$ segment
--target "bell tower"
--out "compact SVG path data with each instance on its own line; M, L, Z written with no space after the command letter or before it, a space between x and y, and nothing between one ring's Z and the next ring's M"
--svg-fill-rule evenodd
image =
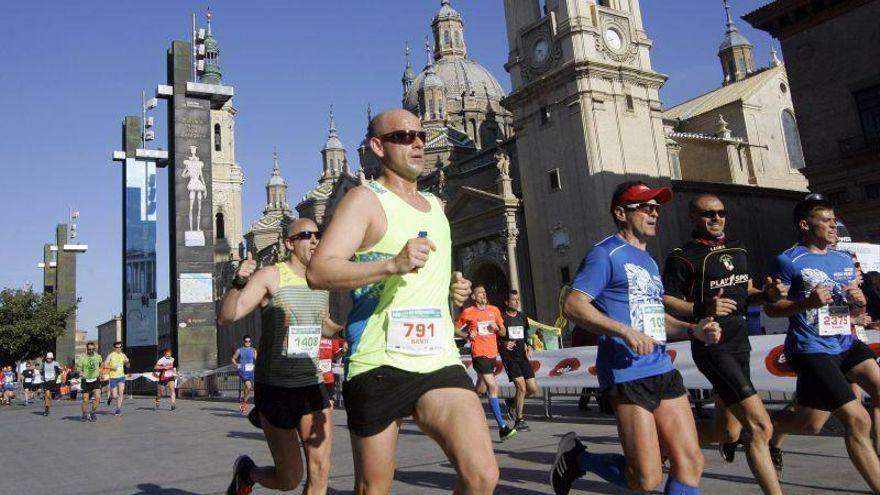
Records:
M644 29L639 0L545 0L543 10L538 0L504 0L510 56L505 67L511 76L513 91L502 103L513 112L524 203L535 293L549 295L537 298L538 319L553 321L558 312L556 296L561 286L569 282L586 250L614 230L608 206L614 187L623 180L642 179L656 184L670 180L671 173L662 121L659 91L667 77L653 70L649 53L652 43Z

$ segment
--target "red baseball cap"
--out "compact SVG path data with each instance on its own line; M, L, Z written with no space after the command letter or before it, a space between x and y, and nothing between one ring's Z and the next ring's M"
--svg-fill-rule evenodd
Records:
M654 200L660 204L666 203L672 199L672 191L669 187L652 188L640 181L633 181L635 182L620 184L612 197L611 210L619 206L623 206L629 204L640 203Z

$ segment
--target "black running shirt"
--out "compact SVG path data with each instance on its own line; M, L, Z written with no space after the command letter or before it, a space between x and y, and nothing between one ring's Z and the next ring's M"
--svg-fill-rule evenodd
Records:
M528 332L529 326L527 317L523 313L519 312L514 316L510 316L505 309L501 314L507 331L507 336L497 335L499 352L503 360L526 360L526 354L525 343L528 338ZM521 330L523 338L512 338L511 333L513 327L518 334ZM515 343L514 349L507 351L507 343L511 341Z
M667 295L695 303L694 310L694 321L706 316L705 305L723 288L723 297L734 300L737 305L736 311L730 315L717 319L722 328L722 335L719 343L712 345L713 349L735 352L749 351L747 315L748 307L748 287L750 279L747 250L737 241L731 241L718 245L707 244L693 238L683 246L672 251L666 261L663 277L663 284ZM692 347L696 350L701 350L707 346L696 339L692 339Z

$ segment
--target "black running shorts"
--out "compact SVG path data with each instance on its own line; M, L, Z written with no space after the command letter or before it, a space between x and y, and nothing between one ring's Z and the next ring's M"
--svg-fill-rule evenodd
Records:
M796 400L799 405L825 411L834 411L856 398L845 375L857 365L867 360L878 358L871 349L861 341L856 340L850 349L837 355L827 354L794 354L788 357L792 369L798 373L796 389Z
M682 377L676 369L659 375L613 384L602 391L603 397L607 399L622 399L626 402L632 403L652 412L660 405L661 401L673 399L686 395L687 391L684 386Z
M714 391L726 407L739 403L757 393L750 378L750 352L731 352L716 350L708 346L706 349L693 353L693 359L698 369L709 381L713 385Z
M415 373L401 370L388 366L383 366L360 374L345 382L343 386L343 395L349 431L360 437L367 437L383 432L393 421L412 415L421 396L431 390L443 388L459 388L473 391L474 385L462 366L452 365L430 373Z
M490 374L494 374L496 358L491 358L479 356L472 358L472 364L474 369L478 374L483 375Z
M101 387L101 383L97 379L90 382L83 379L81 383L82 388L82 392L84 396L94 391L100 391Z
M256 382L254 390L254 407L249 415L249 419L254 426L262 428L259 412L275 427L288 430L297 428L304 415L320 412L330 407L326 389L322 383L303 387L295 387L291 388L274 386Z
M510 359L508 360L502 360L506 372L509 380L513 382L515 378L531 379L535 376L531 366L528 360L520 359Z

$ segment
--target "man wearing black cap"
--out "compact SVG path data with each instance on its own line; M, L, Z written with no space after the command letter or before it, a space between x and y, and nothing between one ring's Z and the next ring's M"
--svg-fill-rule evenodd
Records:
M576 275L564 304L564 313L573 323L599 335L597 364L600 389L614 409L624 454L590 454L574 432L567 433L560 442L556 459L551 470L551 484L556 495L567 495L574 480L589 471L616 485L638 491L652 491L660 484L662 477L661 443L670 460L670 472L664 493L678 495L698 494L703 462L695 425L681 375L673 367L665 348L666 338L677 339L696 338L706 343L718 343L722 328L710 318L705 318L696 324L680 321L666 314L663 305L663 286L657 264L646 251L647 239L656 235L660 205L671 200L672 192L667 188L653 189L638 180L619 184L612 198L611 212L619 232L595 245L586 255Z
M794 221L800 234L800 242L777 257L773 267L774 276L790 287L787 298L765 306L765 312L771 317L789 317L789 326L785 343L785 358L798 374L795 407L773 414L776 436L807 431L815 432L833 413L845 427L845 441L850 458L874 493L880 493L880 462L870 439L871 418L848 384L848 378L865 388L872 385L865 377L879 373L875 354L852 334L850 315L866 305L865 296L856 284L855 268L850 256L831 248L837 241L837 226L832 204L820 195L810 195L794 208ZM777 442L770 442L777 449L775 455L781 468L781 458Z
M751 381L750 374L750 344L748 338L747 312L749 304L778 301L788 292L782 281L765 280L764 291L755 289L750 276L747 251L742 243L725 237L726 211L720 199L712 194L700 194L689 202L689 215L693 225L692 238L681 247L672 251L666 260L663 282L665 290L664 303L668 312L692 321L707 316L716 317L722 329L722 338L717 344L706 345L696 339L691 341L692 355L696 366L712 384L716 397L714 421L698 423L701 444L718 443L724 459L732 463L743 426L748 431L750 439L746 447L749 464L764 493L778 495L782 493L769 451L769 442L772 435L772 422Z

